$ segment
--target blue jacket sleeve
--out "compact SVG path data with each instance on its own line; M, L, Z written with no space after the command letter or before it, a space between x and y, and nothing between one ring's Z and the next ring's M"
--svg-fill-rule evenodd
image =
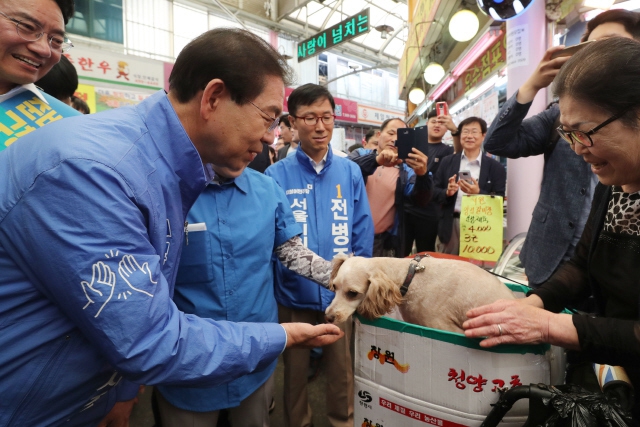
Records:
M525 120L531 104L519 104L516 99L517 92L503 105L487 132L484 143L484 149L491 154L513 158L527 157L542 154L550 147L550 136L553 130L553 126L560 113L557 104L542 112Z
M354 217L352 233L352 244L355 256L372 257L374 234L374 226L364 182L362 177L358 173L356 169L352 167L352 179L354 183Z
M56 306L62 316L66 316L100 352L106 361L132 381L142 384L218 385L267 366L282 352L287 336L279 324L234 323L201 318L180 312L171 299L171 288L162 271L162 259L150 241L147 216L151 213L140 205L132 190L117 172L97 162L79 159L65 162L39 175L29 189L6 217L0 230L0 238L5 239L16 261L31 283L42 295L40 299ZM23 218L29 218L27 227Z

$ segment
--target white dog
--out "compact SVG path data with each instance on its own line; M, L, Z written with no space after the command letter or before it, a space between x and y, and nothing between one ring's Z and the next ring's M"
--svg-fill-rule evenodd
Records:
M513 293L493 275L469 262L429 257L423 258L420 263L425 269L416 273L403 299L400 289L407 275L412 260L407 258L368 258L339 255L333 259L333 269L330 281L330 287L337 294L325 313L327 322L340 323L346 320L355 311L367 318L377 318L387 313L397 305L403 318L407 322L442 330L463 333L462 324L467 319L465 314L469 309L494 302L499 299L515 299Z

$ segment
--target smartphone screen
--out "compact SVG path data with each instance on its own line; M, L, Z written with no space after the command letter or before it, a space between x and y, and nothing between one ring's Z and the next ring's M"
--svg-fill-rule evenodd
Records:
M446 115L448 115L448 104L445 102L437 102L436 105L436 112L437 116Z
M460 170L458 174L458 176L459 180L463 180L470 184L473 184L473 182L470 171L468 170Z
M407 159L413 145L414 139L414 128L401 128L397 130L397 137L396 146L398 154L398 158L403 160Z

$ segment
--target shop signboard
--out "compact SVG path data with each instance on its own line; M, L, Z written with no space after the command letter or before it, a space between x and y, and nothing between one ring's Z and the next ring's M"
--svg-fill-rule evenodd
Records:
M336 121L358 123L358 104L357 102L335 97L334 96ZM288 100L289 96L294 89L292 88L285 88L285 92L284 111L288 113Z
M404 116L404 112L387 110L360 104L358 107L358 123L375 125L379 126L386 120L392 118L401 118Z
M89 107L91 113L96 113L96 100L95 87L91 85L79 84L74 95L79 98L86 102Z
M96 105L95 112L103 111L129 105L135 105L141 102L151 94L121 89L118 89L95 87Z
M461 96L479 84L488 77L495 71L505 67L507 56L504 33L460 76L459 80L460 84L458 86L459 91L457 96Z
M366 33L370 30L370 22L369 7L355 15L351 16L337 24L314 35L298 44L298 62L301 62L314 56L330 48Z
M401 93L405 85L408 76L415 64L419 54L419 50L418 46L423 46L424 42L433 20L437 9L440 4L441 0L419 0L416 5L411 21L407 40L403 54L398 65L398 73L399 93Z
M76 69L80 80L107 83L153 90L164 89L164 64L159 61L101 50L87 48L80 46L72 49L64 55L69 59Z

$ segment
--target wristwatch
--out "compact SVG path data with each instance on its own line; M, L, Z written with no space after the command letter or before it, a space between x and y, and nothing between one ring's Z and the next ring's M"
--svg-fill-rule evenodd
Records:
M460 131L458 128L455 132L451 132L451 136L456 137L454 136L458 136L460 135Z

